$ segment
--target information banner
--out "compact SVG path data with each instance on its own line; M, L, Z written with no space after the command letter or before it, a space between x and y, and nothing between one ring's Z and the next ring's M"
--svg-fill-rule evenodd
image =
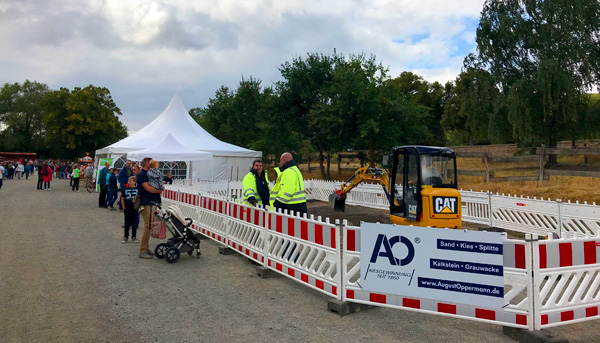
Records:
M96 191L99 192L100 192L100 187L98 177L100 171L104 168L105 168L105 163L109 163L110 166L114 165L113 164L113 158L100 158L98 167L95 171L96 185Z
M501 233L431 228L370 223L362 223L361 228L361 278L359 283L363 289L368 291L474 305L490 308L500 308L504 306L503 242Z

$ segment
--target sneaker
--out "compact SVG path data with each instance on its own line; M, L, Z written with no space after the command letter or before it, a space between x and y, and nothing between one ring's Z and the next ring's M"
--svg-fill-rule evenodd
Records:
M111 211L115 211L117 210L113 207L109 207L109 210Z
M146 253L151 256L154 256L155 255L153 251L149 249L147 249Z
M132 238L132 243L139 243L138 239L135 237Z
M128 242L128 238L126 236L121 242L121 244L126 244Z
M140 253L139 256L139 258L146 259L150 259L154 258L152 256L145 253Z

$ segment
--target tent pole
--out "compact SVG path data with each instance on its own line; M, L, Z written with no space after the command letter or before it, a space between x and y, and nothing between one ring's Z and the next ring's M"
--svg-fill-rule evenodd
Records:
M190 181L190 185L193 185L193 172L192 161L187 162L189 163L189 167Z

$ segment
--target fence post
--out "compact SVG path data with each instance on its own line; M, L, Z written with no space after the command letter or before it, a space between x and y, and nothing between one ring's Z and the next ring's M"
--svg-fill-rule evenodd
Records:
M539 240L537 234L526 234L526 245L530 250L528 271L531 270L531 281L530 286L531 290L528 289L528 296L530 296L530 306L528 322L529 330L541 330L541 317L540 313L541 307L541 302L539 288L540 284L539 265Z
M544 169L545 151L545 144L542 144L540 154L540 172L539 174L540 180L539 182L540 186L543 186L544 173Z
M487 152L483 152L482 155L483 160L485 169L485 181L487 184L490 180L490 170L488 162L488 156Z
M344 249L344 229L347 224L346 219L341 222L336 218L336 225L339 232L336 236L336 248L337 260L338 268L337 266L338 284L338 290L337 299L341 301L345 290L345 270L343 257Z
M492 199L492 192L488 191L488 207L489 223L489 227L492 228L493 228L493 224Z
M561 207L561 203L562 203L561 199L557 199L558 213L558 220L559 238L562 238L562 224Z

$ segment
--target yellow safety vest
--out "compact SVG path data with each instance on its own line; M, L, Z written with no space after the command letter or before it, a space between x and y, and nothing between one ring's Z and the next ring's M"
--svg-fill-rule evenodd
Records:
M281 178L280 179L281 173L279 167L275 167L274 169L276 173L276 182L271 190L270 195L270 207L271 211L273 209L273 205L276 199L279 189Z
M254 197L257 201L260 206L262 203L256 182L256 175L252 172L250 172L244 176L243 181L243 197L246 202L250 197ZM268 189L269 187L267 170L264 171Z
M280 186L275 200L279 201L284 204L297 204L306 202L306 196L302 174L301 173L297 166L293 166L284 170L279 177Z

